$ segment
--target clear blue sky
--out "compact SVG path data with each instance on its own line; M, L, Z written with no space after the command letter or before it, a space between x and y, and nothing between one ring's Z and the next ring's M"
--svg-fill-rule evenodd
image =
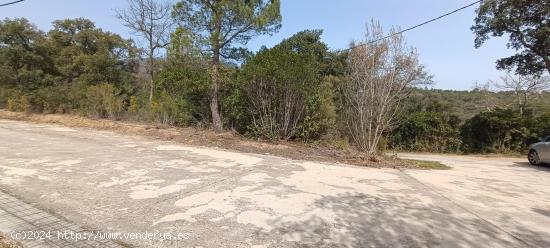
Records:
M263 45L270 47L295 33L305 29L324 29L323 40L333 49L346 48L351 41L362 39L366 22L373 18L380 21L384 27L399 26L405 28L422 22L474 1L471 0L339 0L282 0L283 28L275 35L256 38L248 44L249 49L256 50ZM490 79L497 79L503 73L495 70L495 60L513 53L507 49L505 39L492 39L479 49L474 49L473 44L474 37L469 29L475 16L475 6L445 18L406 33L408 43L418 49L421 63L425 65L430 73L434 76L435 88L450 89L471 89L475 81L484 82ZM126 37L130 37L130 32L122 26L114 16L114 9L123 8L126 4L125 0L25 0L27 1L6 7L0 7L0 18L25 17L42 29L47 31L51 26L51 21L58 19L84 17L92 20L102 29L118 33ZM0 0L2 4L12 0Z

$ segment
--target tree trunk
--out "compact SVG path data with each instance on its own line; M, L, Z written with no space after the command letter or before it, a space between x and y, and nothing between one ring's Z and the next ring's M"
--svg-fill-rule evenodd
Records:
M215 26L214 31L211 36L212 53L212 86L210 106L212 117L212 121L213 127L216 132L223 132L223 127L219 111L218 102L218 95L220 83L219 67L220 65L220 53L221 47L220 43L221 27L221 13L219 9L213 9L214 13L214 20Z
M523 115L523 106L524 106L521 99L521 94L519 93L517 93L518 106L519 108L520 115Z
M213 127L216 132L222 132L223 128L220 114L219 113L218 103L219 81L220 78L219 73L219 49L214 49L213 57L212 62L212 90L211 95L210 108L212 116L212 121Z
M212 113L212 119L213 127L216 132L222 132L223 130L221 119L218 108L218 97L217 95L218 87L216 83L213 83L213 90L210 104L210 108Z
M153 83L154 85L153 79L151 79L150 84L149 100L149 103L152 104L153 96L153 90L154 86Z
M149 104L152 105L154 88L154 51L152 43L152 38L150 41L149 61L149 72L150 76L149 93Z

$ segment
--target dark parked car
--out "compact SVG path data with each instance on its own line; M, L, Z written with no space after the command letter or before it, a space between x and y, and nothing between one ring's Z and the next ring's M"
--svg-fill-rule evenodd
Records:
M543 163L550 163L550 136L549 136L540 140L540 142L533 144L529 147L528 159L529 163L533 165L537 165Z

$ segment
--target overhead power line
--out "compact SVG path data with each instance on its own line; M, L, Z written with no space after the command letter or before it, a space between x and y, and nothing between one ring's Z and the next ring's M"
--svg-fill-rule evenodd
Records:
M350 50L360 46L371 44L389 38L393 36L398 35L403 33L417 28L430 23L438 20L448 16L465 9L475 5L482 2L484 0L479 0L467 5L444 14L437 17L424 22L408 28L395 33L370 41L342 50L345 51Z
M16 0L18 1L7 2L9 3L0 4L0 7L6 6L14 4L25 1L26 0Z

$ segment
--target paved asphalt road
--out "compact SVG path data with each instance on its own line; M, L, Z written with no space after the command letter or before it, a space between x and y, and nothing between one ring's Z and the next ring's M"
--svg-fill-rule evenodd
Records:
M278 157L231 152L210 148L189 147L173 143L86 129L73 129L60 126L0 120L0 189L22 200L86 229L100 230L105 233L170 233L184 238L180 241L152 239L125 239L125 243L141 247L419 247L550 247L550 169L546 167L530 167L523 159L483 158L455 156L401 154L402 157L442 161L454 169L437 171L374 169L291 160Z

